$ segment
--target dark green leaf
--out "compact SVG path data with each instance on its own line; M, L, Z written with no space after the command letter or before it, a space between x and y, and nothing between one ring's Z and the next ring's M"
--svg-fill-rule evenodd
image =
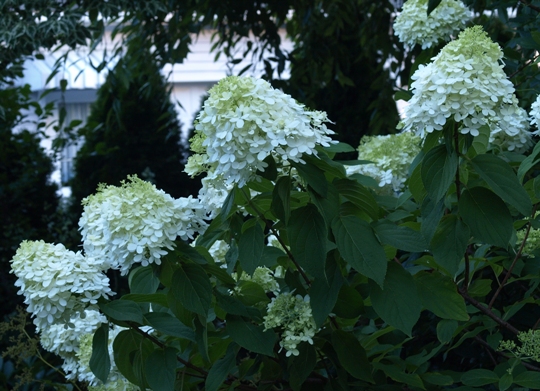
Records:
M111 364L110 359L108 346L109 338L109 326L107 323L103 323L96 331L93 337L92 348L92 354L89 363L90 368L96 377L104 383L106 383L110 372L110 368Z
M339 142L323 148L325 150L332 153L337 153L354 152L355 150L353 147L348 144L341 142Z
M145 315L146 321L147 319L149 325L153 327L156 330L167 335L173 336L189 340L195 342L195 334L193 330L185 325L179 320L168 313L164 312L150 312Z
M411 174L408 181L408 188L413 196L417 203L422 203L426 195L426 190L424 184L422 180L422 164L418 164Z
M405 226L399 226L391 222L392 221L382 219L372 224L375 232L383 244L388 244L398 249L410 252L422 252L427 250L428 246L424 238L421 233Z
M313 204L308 204L307 206L296 209L292 212L290 223L288 229L288 235L291 251L297 263L305 270L313 276L317 278L326 278L325 272L327 230L326 225L323 218Z
M366 352L357 339L352 333L341 330L335 330L332 334L332 346L338 355L339 361L349 374L358 379L373 383L373 378L371 372L371 367Z
M424 198L421 207L421 214L422 218L421 227L421 232L424 237L428 243L431 241L435 233L440 220L444 213L445 209L443 200L436 202L429 198Z
M236 356L239 347L235 343L231 343L228 347L225 356L216 361L212 366L209 371L205 385L205 391L217 391L219 388L236 365Z
M101 311L106 315L115 320L122 321L130 321L135 322L139 324L143 324L143 315L141 307L136 302L125 300L118 300L105 303L99 305Z
M177 357L177 351L175 348L167 347L163 349L156 349L149 355L145 362L145 369L146 379L149 385L153 390L168 391L174 391L176 375Z
M154 349L152 342L145 338L134 330L131 329L122 331L118 334L113 343L114 359L116 365L119 371L132 383L144 387L145 380L144 377L144 373L135 369L135 356L137 352L139 355L148 356Z
M429 196L436 202L443 198L454 179L458 164L458 159L456 154L452 152L449 153L445 145L440 145L428 151L422 162L421 175L422 181Z
M145 267L139 267L131 271L128 279L130 288L130 292L134 294L150 294L155 293L159 286L160 282L158 278L154 273L152 268L150 265Z
M374 197L368 189L356 181L348 179L333 180L334 187L335 186L340 194L363 211L375 221L379 215L379 207Z
M295 391L299 390L304 382L313 370L317 362L317 355L314 347L306 342L303 342L298 345L299 356L292 356L289 361L289 379L291 387Z
M477 387L495 383L499 381L499 377L492 371L485 369L474 369L464 373L461 377L461 380L465 385Z
M210 307L212 292L212 286L206 273L202 267L196 264L185 264L173 274L173 284L171 288L171 292L182 304L185 308L202 316L206 316Z
M340 289L343 283L343 278L340 270L336 263L328 259L326 269L326 278L316 278L313 282L309 290L310 298L310 304L315 322L317 327L321 327L330 312L334 307L337 300Z
M216 300L219 307L229 314L242 316L247 318L251 318L255 316L260 316L260 311L255 308L246 306L239 300L233 296L227 295L223 295L216 291L215 294Z
M328 183L322 170L316 166L311 164L303 164L291 162L291 165L296 168L300 176L305 179L310 187L321 196L325 198L328 188Z
M485 180L490 187L500 198L516 208L519 212L525 216L529 216L532 211L532 204L527 193L520 184L518 179L510 165L500 158L491 154L483 154L477 156L471 160L471 164L481 178Z
M521 373L515 377L514 382L516 384L522 387L533 389L537 389L539 387L540 383L540 372L527 371Z
M428 1L427 16L428 16L434 11L441 2L441 0L430 0Z
M270 356L274 355L273 350L277 340L277 336L274 331L270 330L264 331L263 326L258 326L246 321L241 317L233 315L227 315L226 322L227 320L226 328L230 336L237 344L251 352L258 353Z
M507 207L500 198L487 188L479 187L475 187L464 191L458 203L459 209L459 213L463 220L469 227L473 236L486 243L506 248L510 241L513 231L513 220Z
M127 294L121 297L121 300L127 300L132 301L138 303L151 303L160 305L166 307L168 306L168 303L166 295L162 293L155 293L151 294Z
M412 332L413 327L419 319L422 308L422 301L417 289L414 278L402 266L395 263L389 263L388 270L384 283L384 289L370 281L370 294L373 307L375 311L385 322L410 336Z
M470 236L470 230L468 226L462 223L460 219L456 215L448 214L441 219L430 245L435 261L453 276L457 271L460 263L465 253Z
M364 311L364 304L363 299L359 292L355 289L347 284L343 284L340 289L336 303L333 312L339 317L349 319L353 319L361 315Z
M418 289L422 302L426 309L432 312L439 317L446 319L451 319L465 321L470 320L467 313L464 299L457 291L457 287L451 279L436 272L429 273L427 272L418 272L415 276Z
M332 229L340 254L351 266L364 275L374 280L382 287L386 273L387 265L387 259L384 251L368 223L355 216L346 216L344 217L336 217L332 223Z
M271 246L266 245L268 246L264 246L263 253L261 260L261 266L271 267L276 265L277 263L278 258L282 257L286 255L284 251L278 248Z
M276 217L283 221L284 224L287 225L290 214L290 194L292 187L291 178L287 176L283 176L278 179L276 183L275 187L272 193L272 204L271 208Z
M521 163L518 169L517 176L520 183L523 183L523 180L526 173L536 164L537 164L539 159L538 156L540 153L540 143L537 143L534 148L531 154L524 159Z
M240 238L238 245L239 253L239 260L243 270L248 274L252 275L256 268L261 265L261 261L265 245L264 242L264 233L260 225L257 223L245 230L245 231Z
M506 391L513 383L513 378L512 374L508 373L506 373L500 378L498 386L499 390L500 391ZM537 385L538 388L540 385Z
M458 322L454 320L443 319L438 322L437 327L437 337L439 341L443 344L447 344L452 340L454 332L458 329Z

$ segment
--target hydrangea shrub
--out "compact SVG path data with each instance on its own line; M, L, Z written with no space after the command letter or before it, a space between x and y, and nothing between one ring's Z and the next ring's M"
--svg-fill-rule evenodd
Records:
M464 31L427 64L414 73L402 134L364 138L357 150L358 160L342 162L337 154L356 150L332 139L325 113L312 112L263 81L230 76L215 86L200 115L192 147L196 154L186 166L191 175L206 174L198 199L176 199L133 176L120 186L104 186L86 200L80 224L84 240L82 253L69 253L62 245L24 241L11 264L46 349L63 357L66 376L86 382L94 390L356 390L511 390L536 389L540 383L538 293L540 262L537 257L540 149L529 126L538 116L536 102L528 115L514 94L515 88L501 69L502 51L477 25ZM129 276L130 293L111 301L105 272L112 267Z

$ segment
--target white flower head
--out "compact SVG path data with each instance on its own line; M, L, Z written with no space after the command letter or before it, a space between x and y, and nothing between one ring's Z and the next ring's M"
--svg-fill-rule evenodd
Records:
M529 119L531 127L532 126L536 126L536 130L537 129L534 133L536 135L540 134L540 94L532 104L531 106L531 110L529 114Z
M490 127L490 148L499 147L501 150L519 153L524 153L533 145L532 138L533 133L530 130L529 119L526 111L517 105L517 98L514 104L507 104L503 105L497 110L496 115L489 119L488 123Z
M412 47L416 44L421 44L423 49L429 48L436 44L440 40L448 41L451 37L451 35L464 28L466 24L471 18L471 14L467 7L459 0L442 0L438 6L427 16L428 0L409 0L404 3L402 11L396 18L394 25L395 34L399 37L400 41Z
M309 295L303 297L299 295L293 296L290 292L286 292L277 295L268 305L267 310L267 314L264 318L264 324L265 330L279 327L282 331L282 338L279 345L287 351L286 356L298 356L299 354L297 347L301 342L306 342L313 344L313 338L318 330L312 315L312 308L311 310Z
M380 192L384 194L394 195L399 193L403 190L404 184L408 177L408 170L411 163L420 151L421 138L410 131L397 134L377 136L364 136L361 140L358 150L358 159L372 161L373 163L351 166L347 166L347 174L350 175L357 173L370 176L379 182Z
M207 225L204 220L206 213L200 201L191 197L175 199L150 183L140 179L132 175L127 182L123 182L121 186L100 186L97 193L83 200L84 210L79 223L83 238L84 249L88 253L107 260L112 268L119 269L124 276L135 262L145 266L151 263L160 264L163 256L173 249L177 236L184 240L193 238L195 233L203 232Z
M421 65L411 78L415 81L410 85L413 95L405 109L404 130L412 130L422 137L427 133L442 130L447 121L452 118L460 125L460 133L478 136L480 127L489 123L490 118L496 116L503 106L515 104L514 87L507 77L500 62L503 54L501 48L489 38L480 26L474 26L461 32L458 39L449 43L425 66Z
M191 174L202 171L209 167L208 171L214 171L216 175L221 175L227 184L236 183L241 186L254 177L257 170L264 170L267 165L263 160L271 155L279 162L304 162L301 158L302 154L316 154L316 145L328 146L333 142L329 136L334 133L327 128L325 123L329 122L326 113L318 111L310 111L287 94L275 89L266 81L249 77L230 76L222 80L209 91L209 96L197 118L195 144L195 150L200 156L192 159L188 166ZM196 143L202 141L201 146Z
M100 297L106 297L113 293L109 286L109 279L103 272L104 268L102 262L90 257L83 256L80 252L76 253L66 249L62 244L50 244L43 241L23 241L11 262L12 271L18 278L15 285L20 288L19 294L23 294L25 298L24 303L28 305L28 311L35 317L34 324L39 328L45 328L52 324L62 323L74 314L82 312L90 305L95 305Z

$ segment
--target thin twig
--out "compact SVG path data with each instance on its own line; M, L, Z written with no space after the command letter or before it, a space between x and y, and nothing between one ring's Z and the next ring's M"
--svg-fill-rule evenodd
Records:
M504 287L510 277L513 270L517 262L521 257L522 253L530 232L532 225L530 220L526 229L525 235L522 241L519 249L515 256L513 261L511 265L508 269L506 274L503 280L494 294L489 303L488 308L491 309L496 299ZM535 205L532 212L532 218L534 218L537 209L537 205Z
M499 317L491 310L484 305L473 298L464 290L460 288L458 291L469 303L494 320L500 325L504 327L508 330L517 335L520 331L510 324Z
M521 3L526 6L538 12L540 12L540 7L538 7L528 3L524 0L519 0L520 2Z

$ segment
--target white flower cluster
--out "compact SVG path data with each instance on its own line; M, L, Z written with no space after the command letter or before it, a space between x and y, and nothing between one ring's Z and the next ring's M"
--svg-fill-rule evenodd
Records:
M267 314L264 318L264 324L265 330L279 327L282 331L282 338L279 345L287 351L286 356L298 356L299 354L297 347L301 342L307 342L313 345L313 338L317 331L316 325L312 315L312 311L310 305L309 294L304 297L300 295L293 296L290 292L278 294L268 305L267 310Z
M517 99L515 99L515 103L511 105L506 104L501 106L496 115L488 120L490 128L490 136L489 140L491 148L497 147L502 150L511 151L518 153L524 153L533 145L532 138L533 133L529 129L529 119L526 111L517 105Z
M479 25L463 30L458 39L447 44L429 64L419 67L412 77L414 81L411 85L413 96L405 110L404 129L414 131L422 137L427 133L442 130L447 121L451 119L460 124L460 133L478 136L480 126L487 125L492 129L498 125L509 137L515 137L517 133L527 131L521 127L522 121L509 118L508 114L515 113L519 116L513 85L507 78L500 63L503 54L499 45L493 42ZM501 121L494 121L494 117L499 117ZM506 125L512 125L508 129Z
M463 3L459 0L442 0L438 6L427 16L428 0L409 0L404 3L402 11L396 18L394 25L394 33L399 37L400 41L412 47L416 44L421 44L423 49L429 48L436 44L440 40L446 41L450 40L451 35L464 28L466 24L471 18L471 13Z
M222 80L209 91L209 96L197 118L194 151L198 153L189 159L187 172L192 175L206 171L221 175L227 184L237 183L240 187L253 178L257 170L264 170L267 165L263 160L271 154L280 163L292 161L302 162L301 154L316 154L316 145L328 146L333 142L329 136L334 133L324 125L328 120L326 113L317 111L309 111L287 94L275 89L266 81L249 77L230 76Z
M380 192L384 194L394 195L399 193L403 190L404 184L408 177L408 168L414 159L420 151L421 138L411 132L403 132L403 133L379 136L364 136L358 148L358 159L372 161L373 163L351 166L347 166L347 174L350 175L357 173L370 176L379 181Z
M208 215L209 219L215 218L220 212L224 202L229 193L233 188L233 184L227 184L221 175L217 175L211 172L206 177L202 179L202 186L197 197L205 208Z
M253 282L257 284L263 288L265 292L271 292L275 294L279 293L280 289L279 285L275 278L274 274L272 270L266 267L257 267L251 276L243 271L239 279L239 280L244 281L249 281ZM236 280L237 278L236 274L232 275Z
M46 329L52 324L59 323L63 324L75 314L83 312L89 306L95 305L100 297L105 297L112 294L107 276L103 273L104 267L102 263L91 257L85 257L79 252L75 253L66 249L62 244L49 244L42 241L23 241L17 251L11 262L12 271L18 278L14 286L20 287L19 294L23 294L30 313L35 317L34 324L40 329Z
M230 248L230 246L226 241L222 240L216 240L208 250L210 254L216 263L224 264L227 262L226 261L225 257Z
M90 196L83 200L84 210L79 223L83 238L84 248L87 254L107 260L111 268L119 269L124 276L135 262L145 266L151 263L160 264L162 256L174 248L174 242L178 236L185 240L193 237L196 232L202 232L206 228L204 208L198 199L188 198L175 199L150 183L131 175L128 182L124 182L120 187L112 186L101 186L96 194Z
M532 126L536 126L537 130L533 133L537 136L540 132L540 94L532 104L529 119L531 127Z

